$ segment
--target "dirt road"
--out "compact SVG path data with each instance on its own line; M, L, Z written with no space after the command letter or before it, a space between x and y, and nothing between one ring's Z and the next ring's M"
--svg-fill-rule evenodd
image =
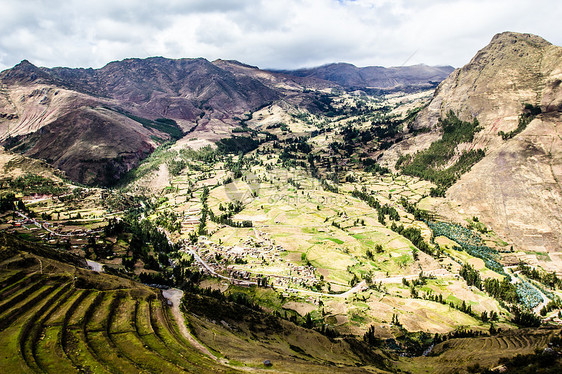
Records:
M212 359L219 362L224 363L211 353L205 346L195 339L195 337L191 334L187 328L184 316L180 309L180 303L184 293L183 291L175 288L170 288L170 289L162 291L163 296L172 303L171 309L175 320L183 336L188 340L190 344L202 353Z

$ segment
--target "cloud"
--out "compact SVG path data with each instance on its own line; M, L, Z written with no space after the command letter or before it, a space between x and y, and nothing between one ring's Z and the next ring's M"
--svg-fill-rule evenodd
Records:
M174 58L195 57L234 59L265 68L294 68L343 61L362 66L369 65L397 66L405 63L448 64L461 67L498 32L506 30L535 33L558 45L562 44L561 25L562 9L554 0L487 0L422 0L414 1L392 0L156 0L148 2L135 0L99 0L88 2L77 0L38 0L20 1L0 0L0 69L7 68L25 59L42 66L100 67L111 61L131 57L146 57L156 55Z

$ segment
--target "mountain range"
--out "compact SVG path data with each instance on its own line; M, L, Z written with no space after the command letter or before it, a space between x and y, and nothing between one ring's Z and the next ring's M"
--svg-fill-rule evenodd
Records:
M432 87L438 84L455 69L450 66L429 66L422 64L410 66L405 66L385 68L380 66L358 67L348 63L335 63L307 69L289 70L284 70L278 71L292 76L312 78L320 79L336 83L342 86L352 88L370 88L381 89L402 88L414 86L417 87Z
M217 60L212 63L202 58L177 60L156 57L144 59L129 59L110 63L100 69L40 68L25 60L0 74L0 137L6 147L46 161L65 172L71 180L88 185L113 185L125 173L134 167L160 144L173 138L178 139L188 132L193 136L213 141L229 136L243 114L279 100L314 111L315 91L324 89L375 86L382 89L395 88L396 84L416 86L430 85L445 78L450 69L419 66L384 69L379 67L358 69L348 64L337 64L315 70L278 73L266 71L234 61ZM323 73L327 68L331 74Z

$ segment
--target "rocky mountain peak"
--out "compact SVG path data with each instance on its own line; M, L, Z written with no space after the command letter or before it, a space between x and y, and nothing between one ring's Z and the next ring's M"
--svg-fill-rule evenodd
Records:
M20 63L16 65L12 68L4 71L0 73L0 79L3 83L8 84L19 84L42 83L53 83L50 75L34 65L30 62L24 58Z
M540 53L542 49L552 46L548 41L536 35L511 32L504 32L495 35L487 46L480 50L466 66L464 69L471 69L486 66L495 61L503 60L503 64L507 62L511 64L526 63L522 59L529 57L534 60L536 53Z
M463 145L458 151L459 156L462 150L484 149L487 155L447 191L448 196L467 211L479 212L481 219L490 223L496 232L516 239L517 245L534 248L538 251L551 251L559 248L562 241L559 207L562 202L562 189L558 181L562 179L561 151L560 135L562 124L560 113L562 109L562 47L553 45L539 36L512 32L504 32L493 37L488 45L479 51L467 65L455 71L440 84L430 104L420 112L413 124L414 128L428 128L432 131L396 147L385 154L392 165L400 154L411 153L427 148L440 134L439 119L444 117L451 111L465 121L478 120L482 129L471 142ZM532 121L522 122L525 109L529 107L540 113ZM542 196L549 196L548 202ZM526 222L534 222L532 227Z
M501 33L495 34L491 41L489 45L495 44L499 44L510 43L515 44L518 42L524 42L539 45L548 46L552 44L543 38L537 35L526 33L522 33L507 31Z

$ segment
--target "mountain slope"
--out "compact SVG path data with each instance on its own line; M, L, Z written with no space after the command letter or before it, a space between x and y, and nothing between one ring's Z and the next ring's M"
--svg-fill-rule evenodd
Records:
M237 76L221 68L202 58L173 60L159 57L144 59L129 59L110 63L98 70L56 68L51 70L51 75L65 81L70 81L83 91L89 90L118 101L136 109L140 115L146 115L150 117L157 115L164 117L193 122L200 116L210 111L218 111L222 113L241 113L280 97L277 93L251 77Z
M498 35L465 66L454 71L438 88L432 101L417 117L412 127L416 129L429 128L431 132L412 138L391 150L385 157L388 163L393 163L399 153L409 153L425 148L440 135L436 123L451 110L462 119L469 121L477 118L482 128L471 143L462 145L462 149L486 149L486 157L461 178L446 194L456 208L443 210L442 214L456 216L459 204L467 215L480 215L481 219L506 238L516 243L516 248L550 253L546 267L562 271L558 250L562 247L562 218L559 213L562 202L562 148L561 139L562 129L560 113L562 100L562 48L551 44L538 36L507 32ZM516 130L526 103L529 108L541 107L542 113L528 118L534 120L524 129ZM514 131L511 137L498 136L499 131L506 133Z

